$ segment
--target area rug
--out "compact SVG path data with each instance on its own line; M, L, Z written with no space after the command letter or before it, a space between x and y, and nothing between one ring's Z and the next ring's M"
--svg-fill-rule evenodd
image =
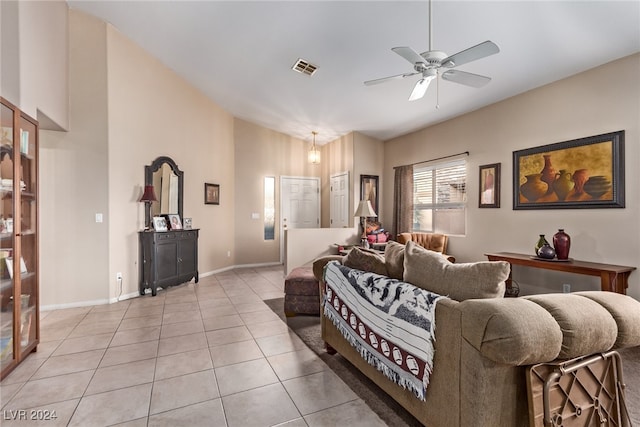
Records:
M392 399L374 383L365 376L338 353L332 356L326 353L320 334L320 318L317 316L299 315L287 318L284 314L284 298L279 298L264 301L271 309L275 313L288 324L289 328L293 330L309 348L313 351L357 394L387 425L401 427L405 426L416 427L423 426L414 417Z
M299 315L288 318L284 316L284 298L265 300L265 302L301 339L315 353L389 426L402 426L417 427L422 426L415 418L389 397L376 384L371 381L345 359L338 354L331 356L326 353L320 334L320 320L318 316ZM626 385L625 398L633 426L640 426L640 347L619 350L623 363L623 377Z

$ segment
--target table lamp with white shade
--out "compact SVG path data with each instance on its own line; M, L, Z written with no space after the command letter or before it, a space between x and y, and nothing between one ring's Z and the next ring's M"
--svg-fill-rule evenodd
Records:
M367 217L378 217L374 210L369 200L361 200L354 214L354 217L359 217L364 218L364 221L362 238L366 246L367 238L366 232L367 228Z

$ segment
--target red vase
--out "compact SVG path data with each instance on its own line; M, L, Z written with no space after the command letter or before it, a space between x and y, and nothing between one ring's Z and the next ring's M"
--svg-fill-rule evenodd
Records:
M557 233L553 237L553 245L556 252L557 259L564 260L568 259L570 247L571 240L569 235L565 233L563 229L559 229Z
M556 178L556 172L551 163L551 155L543 155L544 161L544 167L541 171L541 180L546 183L547 183L548 187L547 194L553 193L553 188L552 186Z

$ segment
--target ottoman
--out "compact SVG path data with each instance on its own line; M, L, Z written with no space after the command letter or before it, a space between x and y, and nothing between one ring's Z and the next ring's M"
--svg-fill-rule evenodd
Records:
M284 303L284 311L286 316L289 317L300 314L320 315L319 283L313 273L312 267L299 267L292 270L285 279L285 283L284 290L285 294Z

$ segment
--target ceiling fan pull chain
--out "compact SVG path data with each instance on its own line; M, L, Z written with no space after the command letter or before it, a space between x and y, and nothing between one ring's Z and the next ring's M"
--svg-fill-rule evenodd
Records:
M440 76L439 70L437 70L436 83L436 109L439 109L439 80L440 82L439 74Z

